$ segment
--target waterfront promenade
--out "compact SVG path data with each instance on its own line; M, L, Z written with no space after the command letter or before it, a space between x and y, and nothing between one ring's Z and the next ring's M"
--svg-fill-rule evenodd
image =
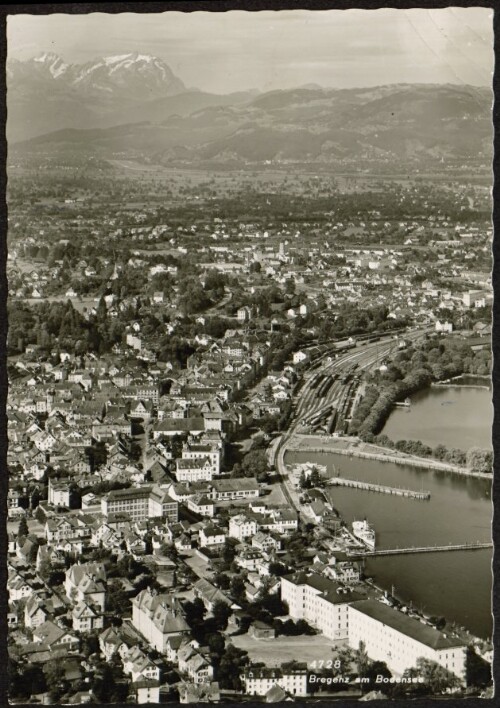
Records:
M448 472L478 478L492 479L492 475L486 473L474 472L462 467L432 459L419 457L367 443L363 443L357 437L337 437L322 435L295 434L291 436L287 445L287 452L331 453L383 462L391 462L395 464L412 466L424 469Z

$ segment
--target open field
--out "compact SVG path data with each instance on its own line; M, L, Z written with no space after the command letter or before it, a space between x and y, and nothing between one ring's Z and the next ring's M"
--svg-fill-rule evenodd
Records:
M227 638L237 647L247 651L252 660L264 662L268 666L278 666L287 661L295 660L304 661L310 663L316 660L327 660L333 658L333 651L345 642L335 642L321 635L311 636L279 637L272 639L256 639L246 634Z

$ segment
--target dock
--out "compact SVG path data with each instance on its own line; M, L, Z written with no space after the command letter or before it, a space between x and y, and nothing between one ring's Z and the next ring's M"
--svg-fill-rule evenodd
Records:
M493 548L493 542L471 542L460 544L452 544L437 546L415 547L381 549L377 550L347 551L347 555L354 557L362 556L365 557L373 557L420 553L448 552L453 551L475 550Z
M428 500L431 496L430 492L423 490L419 491L397 487L393 487L339 477L335 477L329 480L328 484L334 486L340 486L371 491L421 500Z

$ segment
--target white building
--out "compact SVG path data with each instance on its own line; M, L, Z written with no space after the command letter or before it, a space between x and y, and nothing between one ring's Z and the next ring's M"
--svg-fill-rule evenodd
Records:
M67 481L55 482L49 477L48 492L48 501L50 505L68 508L70 507L70 493L69 486Z
M211 459L206 456L196 459L178 459L176 462L176 479L180 482L212 481L213 475L213 465Z
M335 582L316 574L307 575L303 572L281 578L281 599L288 604L290 617L296 620L303 619L315 627L325 636L330 639L347 639L349 629L348 604L354 600L358 600L363 596L351 591L345 591Z
M256 695L263 696L267 694L270 689L277 685L291 695L302 696L307 696L307 668L305 664L297 664L293 667L287 668L283 665L281 668L261 667L254 667L250 666L245 668L241 677L246 695Z
M305 361L308 361L310 357L308 353L302 350L298 350L297 352L294 352L293 357L293 364L299 364Z
M203 460L204 462L208 459L210 461L212 476L216 476L220 474L221 455L221 451L220 447L216 445L186 444L182 451L182 459L187 460Z
M364 643L368 655L371 659L385 662L392 672L401 674L407 669L415 666L418 658L422 657L436 662L461 679L465 678L465 661L466 645L458 639L450 637L427 625L375 600L362 600L349 606L348 616L349 628L348 639L350 647L358 649L360 642Z
M149 518L156 518L163 517L173 522L178 521L178 502L170 498L166 491L152 485L143 485L143 486L111 491L101 501L101 512L106 517L115 513L128 513L133 521L140 521Z
M255 520L248 517L243 514L239 514L229 519L229 536L237 539L241 541L249 537L253 537L257 532L258 528Z
M435 331L438 332L451 333L453 330L453 324L450 322L445 322L443 323L438 320L435 324Z

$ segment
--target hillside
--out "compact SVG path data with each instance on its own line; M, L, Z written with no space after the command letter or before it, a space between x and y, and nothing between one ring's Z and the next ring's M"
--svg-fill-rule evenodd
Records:
M263 162L284 163L294 162L337 163L403 163L407 165L460 164L469 163L489 165L492 152L491 94L489 90L470 86L443 85L391 85L374 88L342 90L307 88L271 92L251 98L243 93L233 98L223 97L224 103L210 103L217 100L208 94L188 92L154 101L156 121L145 118L138 123L139 113L127 112L126 125L89 130L72 129L49 133L16 145L16 150L41 152L69 150L110 157L118 154L147 159L164 165L222 163L241 165ZM198 109L199 102L209 104Z

